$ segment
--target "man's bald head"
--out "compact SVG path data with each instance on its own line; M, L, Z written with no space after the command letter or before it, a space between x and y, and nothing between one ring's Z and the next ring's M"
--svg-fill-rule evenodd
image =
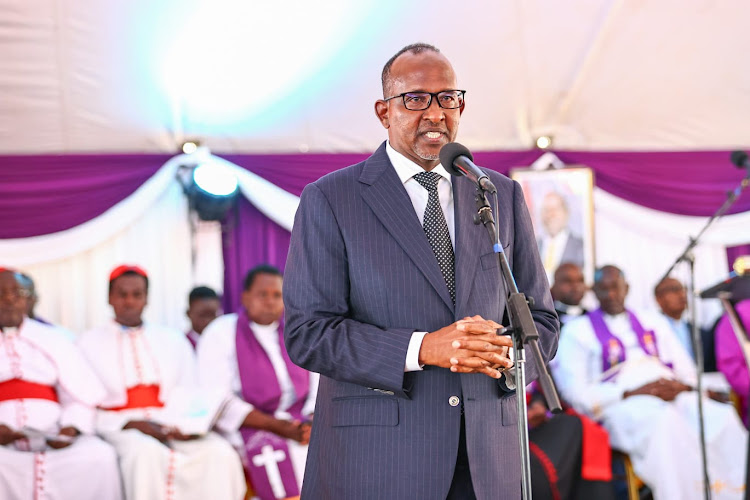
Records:
M428 52L440 53L440 50L436 47L432 45L424 43L415 43L406 46L401 49L388 60L384 66L381 75L381 80L383 92L383 99L391 97L392 87L391 69L395 61L404 53L419 54L423 52Z
M598 300L603 311L608 314L613 315L622 314L625 310L625 299L629 290L629 286L625 279L624 271L613 265L606 265L596 270L593 290Z
M579 266L573 263L568 262L560 265L556 270L554 274L554 282L551 288L551 292L553 299L568 305L578 306L583 298L586 291L586 287L582 270Z

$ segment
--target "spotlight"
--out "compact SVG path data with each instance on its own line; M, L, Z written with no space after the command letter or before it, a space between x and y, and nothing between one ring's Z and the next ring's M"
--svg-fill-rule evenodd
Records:
M746 275L750 276L750 255L744 255L740 256L734 261L733 268L736 273L741 276Z
M208 161L197 166L192 170L191 181L186 189L190 207L195 211L200 219L206 221L212 221L221 220L234 205L238 194L238 180L232 171L226 166L212 161Z
M537 138L536 143L537 148L542 149L546 149L550 147L552 143L552 138L549 136L541 136Z
M184 154L191 154L197 151L198 148L200 144L196 141L188 141L183 143L182 148L181 148Z

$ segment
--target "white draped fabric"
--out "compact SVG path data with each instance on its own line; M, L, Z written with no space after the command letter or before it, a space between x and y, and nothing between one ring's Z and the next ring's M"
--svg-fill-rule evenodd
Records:
M628 305L637 309L656 307L653 297L653 289L656 283L686 247L690 236L696 236L706 223L708 218L676 215L652 210L623 200L596 188L594 192L596 265L614 264L623 269L630 284ZM703 236L699 245L694 251L696 266L696 289L700 291L726 277L728 273L725 247L750 243L750 213L746 212L725 217L715 222ZM722 310L717 299L703 300L698 299L698 324L711 325ZM689 275L687 265L683 263L675 269L674 276L686 283Z
M150 278L149 302L145 314L146 320L182 327L187 294L193 282L191 270L191 245L187 206L179 185L175 181L165 184L152 203L139 205L140 213L130 213L130 221L111 234L100 235L94 232L85 235L87 239L75 228L54 235L55 244L51 246L40 244L36 252L18 253L12 250L15 244L29 248L23 240L12 242L2 241L3 264L29 273L35 281L39 298L36 314L45 319L62 325L76 333L80 333L94 325L101 324L113 316L108 301L108 275L115 266L124 263L138 264L148 271ZM56 250L65 247L77 247L78 252L58 257ZM89 222L97 225L97 219L109 218L108 212ZM5 256L18 255L18 261ZM131 198L143 195L137 192ZM45 258L46 249L51 257Z
M186 198L176 177L179 166L190 162L184 154L171 159L134 193L99 216L69 230L28 238L0 240L1 264L19 269L30 274L35 280L40 300L36 312L41 318L61 324L77 334L112 317L107 301L107 275L117 264L130 263L141 265L148 271L150 279L149 304L145 313L145 320L158 324L165 324L182 329L188 327L185 315L187 295L193 286L203 284L222 290L223 270L220 228L217 223L199 223L192 239ZM299 199L256 175L222 159L213 157L216 161L230 165L238 178L242 194L275 222L290 230ZM194 261L191 249L195 245Z
M114 266L127 262L144 266L150 274L149 305L145 314L147 321L182 328L187 326L184 315L187 294L193 285L206 284L220 290L224 281L219 224L199 223L192 238L186 199L175 177L178 167L188 160L183 154L170 160L132 195L101 215L79 226L53 234L22 239L0 240L1 263L30 273L36 281L40 298L37 315L60 324L77 333L103 322L112 315L107 303L107 275ZM684 248L690 236L698 234L707 219L663 213L630 203L594 188L596 264L616 264L625 271L631 286L629 305L638 308L654 307L652 289L658 279ZM740 213L717 221L696 250L696 285L699 290L717 282L727 274L725 247L750 242L750 213ZM217 156L211 158L230 167L238 178L241 193L263 213L282 227L291 230L299 198L254 174ZM701 301L699 309L699 323L709 325L721 311L717 301ZM676 269L676 276L685 282L688 268L683 264Z

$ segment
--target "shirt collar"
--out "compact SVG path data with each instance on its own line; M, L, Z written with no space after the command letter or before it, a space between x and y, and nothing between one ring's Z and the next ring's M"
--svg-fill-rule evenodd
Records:
M250 327L253 331L262 332L278 332L279 322L275 320L273 323L266 325L262 325L258 324L253 321L250 321Z
M2 332L2 336L7 339L14 338L18 336L20 332L20 327L5 327L0 330Z
M567 239L569 235L569 231L567 227L558 232L554 237L550 236L548 236L550 240L554 240L557 242L559 242L563 240L567 240Z
M555 301L554 303L556 309L570 316L578 316L584 314L584 309L579 305L572 305L566 304L560 301Z
M142 333L144 329L145 323L146 322L142 322L139 326L135 327L131 327L120 324L116 320L112 319L112 323L116 326L114 327L123 334L127 334L134 335Z
M402 183L405 183L411 179L417 174L424 171L424 169L397 151L387 141L386 148L386 152L394 168ZM440 175L452 185L451 175L447 172L441 164L430 170Z

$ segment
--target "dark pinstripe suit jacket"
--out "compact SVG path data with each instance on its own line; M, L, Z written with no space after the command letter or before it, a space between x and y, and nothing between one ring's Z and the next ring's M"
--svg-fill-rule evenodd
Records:
M461 412L464 408L468 452L475 491L479 499L520 498L520 476L515 393L505 391L497 381L480 374L453 374L449 370L430 366L419 372L403 373L409 340L414 331L435 331L463 317L478 314L502 323L504 307L498 263L484 228L471 222L475 209L473 184L466 179L454 179L456 300L455 309L436 260L410 200L388 158L383 144L367 161L327 175L304 189L296 217L285 274L286 345L293 362L322 375L302 494L303 499L353 500L358 499L388 500L445 499L451 482L457 453ZM540 345L547 361L555 354L559 328L520 186L503 175L487 171L499 193L498 229L520 290L537 299L533 312L540 335ZM451 407L449 397L458 396L463 404ZM537 374L532 363L526 371L531 381Z

